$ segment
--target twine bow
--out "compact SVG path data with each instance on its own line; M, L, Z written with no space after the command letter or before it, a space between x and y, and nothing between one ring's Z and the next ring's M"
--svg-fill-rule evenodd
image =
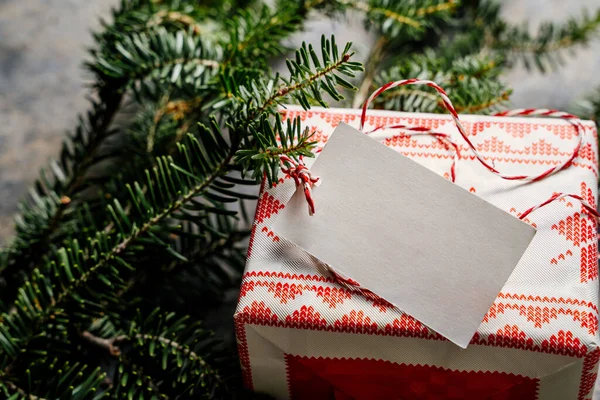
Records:
M314 215L315 211L315 204L312 195L312 187L321 185L321 178L312 175L310 169L304 165L301 156L297 162L293 159L283 154L280 158L281 168L282 172L294 179L296 187L303 186L304 194L308 205L309 215Z

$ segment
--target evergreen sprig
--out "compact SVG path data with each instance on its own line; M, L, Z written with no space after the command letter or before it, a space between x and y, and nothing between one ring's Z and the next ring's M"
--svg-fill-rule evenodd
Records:
M301 15L294 11L296 7L288 5L279 4L275 12L269 6L264 6L257 10L250 9L242 10L231 20L226 21L227 31L222 44L228 51L227 63L236 58L242 58L248 61L247 67L252 66L263 69L269 68L267 62L271 57L281 55L290 50L286 47L281 45L282 40L299 27L302 21Z
M391 40L401 37L414 39L421 37L426 33L427 29L434 27L436 23L448 19L452 16L452 12L459 6L459 0L435 0L413 1L377 0L367 1L356 0L358 1L345 1L350 7L365 12L368 25L373 25L384 36Z
M228 364L222 359L228 357L218 350L219 344L215 340L212 333L203 329L200 323L192 321L190 317L186 316L178 318L172 313L160 315L160 311L156 310L148 316L132 322L126 334L119 339L119 343L129 343L132 347L127 353L127 357L138 365L143 365L150 376L159 373L162 379L157 385L158 390L168 393L168 397L176 398L183 396L193 397L199 395L210 398L217 397L224 398L234 396L229 390L229 386L227 381L231 379L231 371L220 371L213 366L215 359L219 359L218 364L222 366ZM127 376L125 371L121 378L121 383L126 383ZM235 364L235 360L230 359L231 364Z
M58 243L68 236L73 225L85 210L73 211L73 203L78 204L77 198L91 184L85 177L89 170L99 161L107 157L102 151L102 143L117 132L111 125L119 107L122 94L109 91L100 91L100 100L92 102L92 109L85 118L81 117L75 132L64 141L59 159L50 163L48 170L43 170L40 178L29 191L29 198L20 203L20 213L15 220L16 233L12 243L0 253L0 270L5 286L3 290L6 299L12 298L14 291L32 267L36 265L52 243Z
M406 61L387 70L381 71L375 79L375 86L381 86L388 82L402 79L406 76L416 77L421 79L434 81L443 87L452 99L457 111L467 113L489 113L498 109L508 100L511 91L499 80L500 62L497 58L479 55L453 59L447 59L437 56L435 52L431 51ZM380 97L375 99L375 105L380 108L391 109L399 109L412 112L447 112L434 89L424 86L404 86L383 93Z
M68 363L61 364L59 360L42 358L30 364L28 369L24 372L22 380L12 379L0 382L0 393L6 400L46 400L64 398L75 400L96 400L104 397L103 384L106 374L100 372L100 367L90 371L88 366L77 363L72 365ZM35 397L30 393L36 393Z
M508 55L509 60L514 59L521 60L527 68L537 67L537 69L543 72L550 68L556 69L558 65L564 62L562 50L572 48L578 45L586 45L589 41L591 36L600 29L600 9L595 14L591 15L585 11L580 18L571 17L563 24L550 23L548 22L541 24L536 35L531 35L527 25L519 27L506 25L500 22L490 29L486 37L486 46L497 52Z
M185 31L170 32L161 27L147 32L135 33L116 43L114 53L104 54L98 54L94 62L88 66L91 70L110 79L126 80L131 84L138 83L142 84L156 80L167 80L174 84L184 80L191 80L196 82L205 83L212 78L219 68L222 51L217 45L206 42L201 37Z

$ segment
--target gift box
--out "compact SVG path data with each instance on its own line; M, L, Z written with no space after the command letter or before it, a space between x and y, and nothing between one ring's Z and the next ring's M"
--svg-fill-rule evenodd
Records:
M237 310L234 317L244 382L248 388L280 398L305 399L591 399L600 357L598 334L598 277L596 219L585 212L580 202L567 196L532 212L523 220L538 229L536 236L484 318L468 347L464 350L384 300L341 282L324 264L272 230L272 224L297 188L293 180L283 174L271 189L263 184L258 202ZM596 205L598 172L596 128L593 122L583 121L580 127L560 119L460 115L466 134L484 161L506 175L538 175L569 160L567 168L538 180L508 180L490 172L470 150L449 115L417 114L372 110L367 115L364 132L383 126L425 127L434 132L451 136L460 153L434 136L408 136L397 129L379 129L370 136L516 217L559 192L575 194L591 205ZM358 128L362 114L357 110L286 107L285 118L299 117L314 132L318 152L341 121ZM571 158L580 136L583 140L575 158Z

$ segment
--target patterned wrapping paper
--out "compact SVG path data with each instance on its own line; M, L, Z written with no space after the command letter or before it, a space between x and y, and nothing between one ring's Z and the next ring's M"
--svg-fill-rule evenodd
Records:
M598 279L596 223L575 200L563 199L533 212L524 220L537 228L538 233L491 308L465 351L383 300L374 300L336 281L323 264L269 229L273 221L296 189L293 180L282 176L274 188L262 188L256 212L245 272L234 320L245 384L252 389L278 398L345 399L591 399L600 357L598 334ZM516 216L558 192L578 194L595 206L598 179L596 128L593 122L584 122L584 142L580 154L569 168L534 183L503 180L484 168L467 148L449 116L369 110L366 128L394 124L429 127L436 132L452 134L462 152L456 167L456 184ZM575 148L577 131L571 123L556 119L463 116L462 121L477 149L503 173L535 175L566 160ZM403 137L397 130L374 132L373 137L448 179L454 152L432 136ZM321 149L340 120L358 128L361 110L327 109L304 110L290 106L284 113L289 118L300 116L304 125L314 130ZM399 227L398 234L410 234L410 227ZM314 193L318 211L318 190Z

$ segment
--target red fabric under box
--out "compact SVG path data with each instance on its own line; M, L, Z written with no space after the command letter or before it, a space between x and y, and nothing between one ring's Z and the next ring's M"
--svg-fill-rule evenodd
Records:
M525 221L535 226L538 234L487 314L467 349L463 350L383 300L374 300L349 287L339 284L321 263L271 230L272 223L296 189L293 180L282 176L275 187L262 189L255 217L246 268L235 318L236 331L245 383L249 388L278 398L307 399L503 399L591 399L600 357L598 334L598 277L596 223L575 200L563 199L533 212ZM570 167L541 181L530 183L503 180L484 168L468 149L448 116L380 111L370 111L366 128L394 124L429 127L437 132L452 134L462 153L456 167L456 183L515 216L559 192L578 194L592 205L596 204L598 178L596 128L592 122L584 122L583 147ZM535 175L561 163L571 155L576 144L577 130L569 122L553 119L461 116L470 138L482 155L504 173ZM385 144L447 178L455 154L443 144L432 137L404 137L396 130L377 131L377 137ZM301 116L304 125L312 128L321 148L340 120L358 128L360 110L314 109L308 112L291 106L285 113L287 117Z

